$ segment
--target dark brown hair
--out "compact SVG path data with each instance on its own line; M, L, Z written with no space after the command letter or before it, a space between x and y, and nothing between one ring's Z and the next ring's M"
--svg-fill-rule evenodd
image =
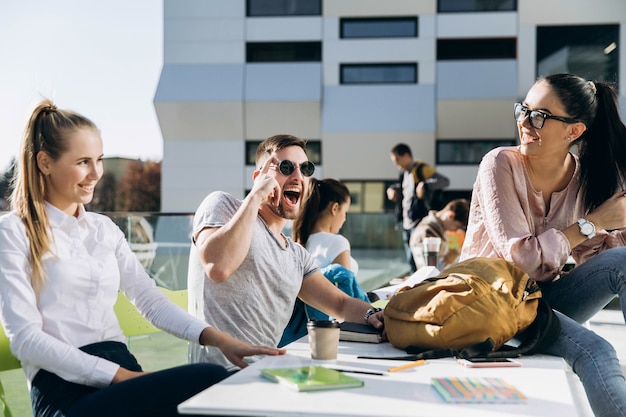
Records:
M330 178L319 180L311 177L309 185L309 192L303 203L303 206L293 224L292 236L294 240L304 246L307 242L310 235L322 212L334 202L341 204L348 201L350 197L350 193L347 187L342 182Z

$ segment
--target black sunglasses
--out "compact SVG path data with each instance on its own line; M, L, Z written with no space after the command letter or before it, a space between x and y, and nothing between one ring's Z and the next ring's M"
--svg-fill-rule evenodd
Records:
M552 119L560 121L567 123L575 123L580 121L576 119L556 116L555 116L542 112L538 110L531 110L527 108L527 107L520 103L514 103L514 117L518 122L522 122L525 117L529 116L530 125L536 129L541 129L543 126L546 119Z
M295 165L292 161L288 160L283 160L278 164L274 164L271 166L277 166L279 170L283 175L288 176L292 174L295 170ZM300 171L304 177L308 177L312 176L315 171L315 166L311 161L306 161L301 163L299 167Z

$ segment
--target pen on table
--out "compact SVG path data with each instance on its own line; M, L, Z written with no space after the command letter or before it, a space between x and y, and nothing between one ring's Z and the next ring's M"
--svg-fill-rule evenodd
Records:
M337 368L329 368L327 369L332 369L336 371L350 373L373 375L383 376L385 374L381 372L368 371L356 370Z
M388 372L394 372L401 371L407 369L425 364L426 361L423 359L421 359L410 363L388 369Z

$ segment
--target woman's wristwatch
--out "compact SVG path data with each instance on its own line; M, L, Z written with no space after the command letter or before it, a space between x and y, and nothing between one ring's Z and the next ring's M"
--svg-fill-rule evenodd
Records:
M368 321L371 316L376 313L382 311L382 309L380 308L374 307L370 307L366 312L364 319L366 323L369 323L369 321Z

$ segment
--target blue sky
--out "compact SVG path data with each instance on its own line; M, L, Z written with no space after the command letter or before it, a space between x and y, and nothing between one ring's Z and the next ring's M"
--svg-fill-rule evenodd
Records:
M58 107L72 109L92 119L102 131L105 156L119 156L157 160L162 159L162 138L153 104L153 100L162 66L163 34L162 0L110 0L104 1L82 0L0 0L0 172L5 171L12 157L17 155L25 123L36 103L43 97L54 99Z

